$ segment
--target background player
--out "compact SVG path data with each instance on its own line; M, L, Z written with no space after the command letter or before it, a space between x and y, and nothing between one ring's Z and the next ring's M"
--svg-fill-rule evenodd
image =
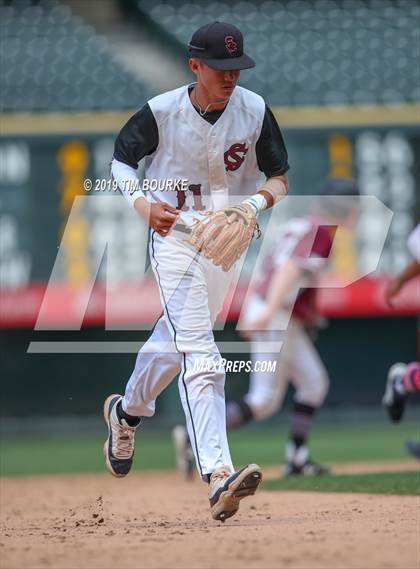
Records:
M112 395L105 400L104 413L109 433L104 449L107 467L114 476L125 476L131 468L134 452L134 435L142 417L151 417L155 410L155 400L165 387L179 374L179 389L198 470L203 479L210 483L209 495L212 517L223 521L237 511L240 499L254 493L263 475L256 464L234 472L226 434L224 388L225 377L222 370L196 372L195 360L214 362L220 355L213 336L212 327L233 277L234 270L224 271L187 244L185 238L195 220L205 219L205 212L227 205L232 197L241 194L248 195L240 210L254 217L261 210L271 206L287 193L287 154L280 131L271 113L260 96L236 85L241 70L253 67L254 61L243 52L243 36L235 26L219 22L213 22L200 28L193 34L189 47L191 57L189 63L198 83L174 90L154 98L128 121L116 140L112 173L124 195L151 227L150 257L160 292L164 313L157 323L150 338L140 351L124 396ZM141 190L131 191L137 184L135 168L145 156L145 179L189 180L189 192L152 192L146 200ZM267 178L264 183L261 179L262 170Z
M312 332L318 327L319 317L316 308L316 291L315 287L321 273L325 270L337 224L353 225L356 215L354 197L358 195L358 187L349 179L330 178L324 185L316 210L313 215L293 219L282 227L270 251L262 263L262 275L244 310L244 320L240 328L250 331L243 333L251 339L251 352L254 370L256 362L277 359L276 372L252 371L250 378L249 390L242 400L227 402L227 429L237 429L252 420L263 420L274 414L280 407L289 382L295 387L295 394L286 453L285 475L321 475L330 471L310 459L307 443L315 414L327 395L329 384L328 373L313 343ZM191 453L185 431L180 425L173 432L178 467L188 478L191 474ZM284 338L284 343L279 354L260 353L260 346ZM280 331L283 311L292 309L292 314L286 333Z
M409 364L399 363L394 364L390 369L388 374L386 387L382 402L387 411L391 421L398 422L402 419L408 397L411 393L420 392L420 362L413 362ZM393 307L394 299L406 284L420 274L420 225L419 223L409 237L407 245L413 259L402 272L397 275L389 282L385 292L385 298L389 305ZM420 459L420 443L416 441L407 441L406 446L408 451L414 456Z
M241 401L231 401L227 403L227 428L238 428L253 419L260 420L270 417L281 406L289 380L295 389L293 408L290 419L289 440L286 446L286 457L285 474L319 475L328 473L328 469L313 462L310 458L307 443L315 414L325 400L329 386L328 373L315 347L309 330L315 330L320 319L316 307L316 288L308 288L315 286L322 271L326 268L336 225L351 225L355 219L355 205L353 197L359 194L354 182L347 179L330 178L325 184L313 215L291 220L281 230L267 257L263 261L261 278L246 308L242 328L250 330L251 348L253 362L272 359L273 355L259 352L260 343L277 340L284 337L284 343L277 357L276 373L252 371L248 393ZM278 325L284 310L290 310L294 301L292 315L285 334Z

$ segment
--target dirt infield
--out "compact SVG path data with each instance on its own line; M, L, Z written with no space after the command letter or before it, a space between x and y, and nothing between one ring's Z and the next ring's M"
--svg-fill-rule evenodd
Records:
M185 483L174 473L135 473L120 481L108 475L51 476L20 478L2 478L1 483L1 518L0 569L45 569L187 568L313 569L417 569L420 565L420 544L418 532L420 522L419 499L412 497L291 492L260 492L242 503L239 514L223 525L211 520L207 510L206 487L201 482Z

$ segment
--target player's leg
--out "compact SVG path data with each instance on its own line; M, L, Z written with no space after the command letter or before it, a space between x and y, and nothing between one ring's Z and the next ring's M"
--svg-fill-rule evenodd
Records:
M225 374L220 353L214 341L213 324L221 308L233 275L226 273L205 258L199 256L174 295L169 305L174 326L177 330L176 339L177 346L183 357L182 362L183 368L179 377L179 392L185 413L188 432L200 476L205 477L213 472L216 468L225 467L233 471L232 462L227 441L224 392ZM182 311L176 310L180 303L176 301L178 295L185 300Z
M107 398L104 405L104 417L108 427L108 436L104 446L104 451L107 469L115 476L122 477L128 473L132 465L134 454L134 439L136 430L140 425L141 417L151 417L155 411L155 401L158 396L180 371L181 367L181 359L179 354L174 350L172 337L168 328L166 317L162 317L155 326L152 335L137 355L135 367L127 384L124 397L117 394L112 395ZM159 346L161 351L156 351Z
M225 465L232 469L232 464L224 431L224 419L220 420L222 407L224 415L224 370L220 365L220 353L214 341L212 328L213 317L209 283L212 272L219 271L218 280L213 285L218 291L221 305L230 281L230 277L194 251L175 239L172 247L168 247L167 239L156 237L152 242L151 258L156 274L169 331L174 344L176 356L180 358L181 371L179 379L179 390L187 421L187 427L194 451L200 475L210 474L215 468Z
M250 386L247 394L240 399L226 401L226 425L228 430L240 428L252 420L262 420L270 416L277 411L281 404L287 382L285 375L281 370L283 361L276 361L276 355L254 352L258 342L254 341L251 345L251 356L253 368L258 363L275 360L276 366L276 372L261 371L265 366L260 366L258 371L252 371L250 375ZM185 427L178 424L173 430L173 437L176 454L178 469L185 479L191 479L191 461L192 449L191 440Z
M179 391L185 414L188 433L196 460L197 468L201 477L204 477L220 466L226 466L233 470L232 463L224 427L225 421L222 416L222 408L225 414L224 393L225 374L223 369L218 367L217 362L221 357L215 344L211 345L209 337L209 348L207 352L190 349L184 344L183 361L182 370L179 377ZM197 341L203 341L203 337L196 334ZM208 444L209 439L213 444Z
M415 458L419 460L420 460L420 442L418 441L411 440L407 440L405 444L406 449L409 454Z
M386 387L382 402L387 411L391 421L398 422L402 419L408 397L411 393L420 392L420 362L413 362L407 365L403 363L397 363L392 366L388 373ZM420 460L420 444L418 441L410 440L406 442L406 448L409 454Z
M406 371L402 379L402 383L404 387L405 392L408 394L418 392L420 392L420 362L413 362L408 365Z
M263 420L271 416L278 410L282 403L287 385L287 341L282 348L280 354L267 353L262 350L266 343L280 341L283 334L275 331L254 332L250 347L252 364L248 391L242 399L228 401L226 407L227 426L229 430L239 428L252 420ZM273 371L271 365L276 365Z
M300 323L293 319L289 325L290 351L293 357L291 364L291 380L296 390L294 398L293 408L290 419L289 440L286 446L286 463L284 471L285 475L297 474L310 475L319 475L328 473L329 469L313 462L310 457L308 445L308 441L316 413L324 401L328 391L329 383L328 375L324 365L312 341Z
M221 309L227 289L234 276L224 273L210 265L208 261L202 259L201 264L205 273L201 280L206 282L205 298L201 299L198 304L208 306L208 312L201 318L207 319L208 327L212 328L216 318ZM191 466L191 457L199 456L195 447L195 438L192 424L189 420L189 411L185 388L180 375L179 387L181 399L184 403L184 408L186 412L186 417L190 432L182 425L175 426L172 433L178 469L186 480L192 479ZM223 377L224 386L224 371L221 366L221 357L213 341L213 334L208 335L207 343L214 352L213 356L209 358L202 355L192 355L193 365L202 367L203 372L208 367L218 376ZM219 399L218 411L221 416L217 424L225 431L225 420L224 387L222 390L223 402ZM230 456L226 459L231 462ZM202 471L198 468L200 476ZM200 305L196 309L201 310Z
M406 449L409 454L415 458L419 459L420 461L420 441L408 440L405 444Z
M266 341L279 342L281 337L277 331L262 331L254 334L251 346L252 371L250 375L250 383L248 392L242 399L226 401L226 425L228 430L240 428L252 420L262 420L268 418L278 410L281 405L287 385L287 344L281 351L283 357L279 358L279 353L271 354L260 351L261 347L266 345ZM178 468L185 478L190 479L190 459L192 451L190 439L186 430L183 426L177 425L173 431L173 435L176 452ZM272 371L266 371L271 369L272 361L276 368Z
M203 480L209 482L209 500L213 519L224 521L236 513L241 499L254 494L262 478L261 469L255 464L251 464L237 471L233 467L229 449L226 431L226 414L224 394L224 372L221 368L211 372L197 371L195 362L217 361L220 356L214 343L206 354L202 352L184 352L183 369L179 378L179 390L186 418L187 427L198 470ZM197 338L202 342L203 338Z
M388 373L386 387L382 402L388 413L392 422L399 422L403 415L409 394L420 391L420 362L413 362L407 365L403 363L397 363L392 366Z
M176 345L182 356L182 370L179 377L179 391L185 414L188 431L200 476L209 483L209 499L213 518L223 520L235 514L241 499L254 493L263 476L258 466L253 464L235 472L230 455L226 431L226 413L224 392L225 376L219 351L215 343L212 329L215 319L221 308L232 277L201 256L188 272L168 304L171 320L176 331ZM178 310L182 299L182 311Z
M174 334L165 305L166 300L160 288L162 306L164 307L164 313L155 326L151 336L138 353L135 366L127 384L124 397L116 394L107 398L104 405L104 417L108 427L108 437L104 447L107 468L115 476L125 476L130 470L134 454L134 436L142 417L151 417L155 411L155 399L181 370L181 356L177 350L174 340ZM158 237L150 242L150 254L156 279L159 285L163 282L170 282L171 288L165 292L171 296L192 262L192 255L174 239L164 240ZM158 261L158 250L161 254Z
M196 462L190 439L185 424L177 424L172 430L172 439L174 445L177 469L185 480L189 481L193 480L194 476Z
M135 366L127 384L121 406L124 412L130 416L149 417L153 416L155 412L155 402L158 396L169 384L181 370L181 355L176 351L167 317L165 314L159 320L155 326L152 334L137 355Z

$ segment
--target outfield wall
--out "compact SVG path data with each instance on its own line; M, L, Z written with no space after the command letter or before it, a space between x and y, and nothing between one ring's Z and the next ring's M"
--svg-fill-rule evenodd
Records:
M2 371L2 396L0 400L0 413L3 417L20 416L72 415L77 414L90 415L99 414L104 397L111 392L122 391L134 365L135 354L114 353L110 339L119 342L140 342L146 338L146 332L105 332L97 328L87 328L79 332L35 332L28 330L0 330ZM380 407L387 369L396 361L409 361L415 359L417 354L416 337L416 320L413 316L390 318L372 318L332 319L327 328L321 331L316 342L331 376L331 389L326 405L333 407L362 406ZM35 338L45 341L74 340L86 342L102 342L104 354L25 354L30 341ZM181 409L177 393L176 379L171 388L160 397L157 408L157 415L180 417ZM247 389L247 373L232 373L227 376L226 388L228 396L239 396ZM235 360L248 360L248 353L240 354L222 354L227 358ZM223 333L223 339L237 339L236 334L231 329ZM106 343L110 346L107 352Z

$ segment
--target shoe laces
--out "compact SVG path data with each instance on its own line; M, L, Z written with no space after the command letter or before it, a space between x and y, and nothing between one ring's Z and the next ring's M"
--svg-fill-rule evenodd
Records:
M228 468L229 467L223 466L221 467L216 469L212 474L210 478L210 481L212 485L216 485L227 478L232 474Z
M119 424L113 424L113 454L116 458L121 459L129 459L132 457L134 449L134 439L136 428Z

